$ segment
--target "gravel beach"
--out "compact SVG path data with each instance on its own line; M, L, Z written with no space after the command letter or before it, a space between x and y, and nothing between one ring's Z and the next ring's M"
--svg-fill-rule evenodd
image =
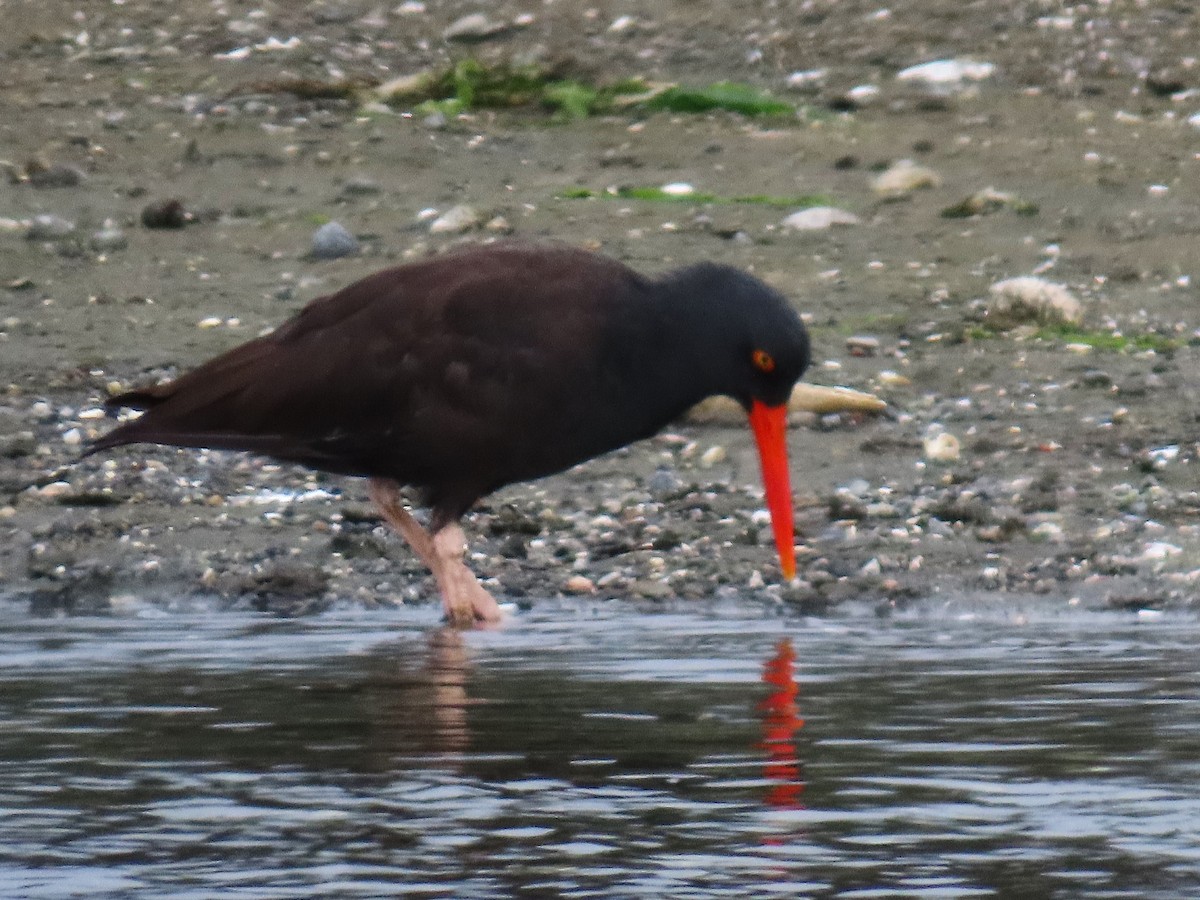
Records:
M77 461L88 440L112 426L100 407L110 392L172 375L276 325L307 302L375 270L472 240L560 240L602 251L649 273L708 258L750 270L792 298L813 332L815 363L805 380L873 392L889 404L882 414L796 415L791 439L800 579L781 585L749 431L740 423L682 421L665 434L540 482L501 490L465 519L473 567L500 598L522 603L574 594L656 603L732 596L816 614L850 601L888 611L915 601L969 608L993 601L1128 609L1143 616L1195 603L1200 572L1198 464L1200 277L1200 21L1181 4L912 3L894 9L861 3L459 3L159 4L130 0L119 4L1 3L0 80L6 101L0 137L0 600L51 612L151 610L206 603L296 614L335 606L437 603L432 578L367 506L364 484L235 454L141 447ZM541 71L556 86L735 83L771 93L795 112L679 111L631 102L569 116L541 101L460 108L395 95L396 79L462 70L464 59L490 71Z

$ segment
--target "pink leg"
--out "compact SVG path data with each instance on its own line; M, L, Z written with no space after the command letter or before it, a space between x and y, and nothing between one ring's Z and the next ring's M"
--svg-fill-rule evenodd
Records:
M405 507L399 485L388 479L371 478L368 483L369 497L380 510L386 521L403 537L432 572L439 586L447 621L458 627L467 627L477 622L497 622L501 617L500 609L494 598L484 589L462 560L465 550L465 536L457 524L446 526L432 536L415 520Z
M459 626L468 625L474 622L495 622L500 620L501 613L497 602L480 584L474 574L463 561L466 548L465 536L460 526L455 523L444 527L433 535L432 540L441 573L438 577L448 621Z

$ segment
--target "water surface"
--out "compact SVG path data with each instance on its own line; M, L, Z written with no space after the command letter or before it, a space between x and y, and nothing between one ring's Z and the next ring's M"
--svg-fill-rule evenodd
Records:
M460 635L438 629L429 614L338 612L292 622L215 612L46 621L7 613L0 628L0 897L412 896L417 897L1184 897L1200 886L1200 684L1196 661L1200 624L1189 618L1144 621L1118 614L952 616L933 610L885 621L869 615L804 621L754 607L686 607L655 613L617 604L541 606L498 631Z

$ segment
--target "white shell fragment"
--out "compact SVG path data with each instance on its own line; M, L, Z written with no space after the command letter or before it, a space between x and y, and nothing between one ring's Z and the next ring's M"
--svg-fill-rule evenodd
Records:
M795 212L783 219L780 225L786 230L807 231L824 230L836 226L859 225L860 219L852 213L837 208L825 206L817 206Z
M932 169L920 165L909 159L900 159L886 170L875 177L872 183L872 190L879 196L886 198L899 198L919 189L937 187L940 183L940 177Z
M948 94L961 91L970 83L976 83L990 78L995 70L995 65L987 62L980 62L965 58L936 60L912 66L897 73L896 80L918 85L935 93Z
M923 449L926 459L932 462L943 463L957 462L961 454L961 443L957 437L947 431L939 431L927 435L923 440Z

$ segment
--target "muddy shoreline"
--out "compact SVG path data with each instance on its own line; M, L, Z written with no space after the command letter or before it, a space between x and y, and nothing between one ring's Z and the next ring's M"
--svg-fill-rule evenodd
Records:
M521 604L577 592L656 603L734 596L822 614L851 599L889 610L915 601L1010 602L1148 610L1195 605L1200 568L1199 496L1195 484L1200 309L1195 248L1200 226L1200 132L1187 120L1200 109L1196 22L1164 3L1129 12L1046 17L1023 7L924 2L886 15L859 3L787 16L757 3L695 15L694 4L656 3L641 11L560 1L548 6L487 8L505 28L468 46L443 34L476 7L465 4L247 6L186 9L133 2L99 11L34 11L0 43L12 113L0 124L8 177L0 187L0 599L49 611L146 611L195 602L298 613L340 604L433 603L432 580L367 509L363 484L235 455L147 449L76 461L86 439L108 427L97 409L109 389L170 375L276 324L304 303L380 267L474 239L557 239L592 247L650 272L704 258L748 268L785 292L810 321L817 355L808 380L875 392L890 403L885 415L808 417L792 430L801 582L779 585L749 435L743 428L690 424L557 477L500 491L465 522L476 569L500 596ZM795 119L628 111L561 123L540 109L481 110L442 119L364 106L364 98L308 98L270 88L286 79L381 81L469 56L486 61L566 59L579 77L636 76L695 84L731 79L771 91L804 109ZM1078 297L1084 317L1071 334L984 326L990 285L1034 273ZM822 194L859 224L803 233L780 227L789 210L758 202L666 202L602 197L609 186L685 184L720 198ZM906 66L961 56L994 64L990 77L948 89L896 79ZM885 198L871 187L879 172L907 157L937 175L927 186ZM361 248L334 261L311 258L312 233L327 220L344 224ZM1030 204L954 219L942 213L989 186ZM144 209L177 197L191 217L179 228L146 228ZM460 233L431 233L433 218L463 204L474 208L478 224ZM931 459L927 439L945 431L959 442L956 458Z

